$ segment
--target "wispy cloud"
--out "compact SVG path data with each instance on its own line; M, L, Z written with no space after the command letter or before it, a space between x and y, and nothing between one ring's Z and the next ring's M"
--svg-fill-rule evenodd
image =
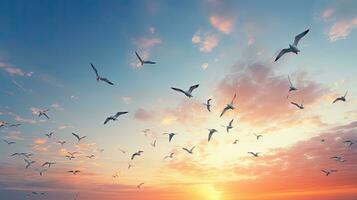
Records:
M212 51L219 43L219 38L215 35L208 33L202 34L199 32L195 33L192 38L192 43L197 45L199 46L199 50L202 52L208 53Z
M333 42L338 41L336 40L346 39L353 29L357 27L357 17L354 18L349 20L348 19L340 20L334 23L331 27L328 32L328 36L330 41Z
M25 72L21 69L17 67L11 65L3 62L0 62L0 68L7 72L7 73L11 75L24 76L31 77L33 74L33 72Z
M21 116L16 114L12 112L7 113L15 118L14 119L18 122L31 124L35 124L37 123L36 120L31 119L27 119L22 117Z
M138 108L134 115L135 120L136 119L143 120L149 120L154 118L155 114L155 112L151 110L147 110L142 108Z
M209 19L210 22L213 27L222 32L225 34L230 34L232 32L234 25L234 19L222 16L214 15L215 16L211 16Z

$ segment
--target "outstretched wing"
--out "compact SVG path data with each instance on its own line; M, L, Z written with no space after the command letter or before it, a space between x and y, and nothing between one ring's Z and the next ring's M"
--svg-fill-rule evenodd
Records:
M181 89L173 87L170 88L174 90L185 94L185 93L186 92Z
M81 140L80 139L79 135L78 135L74 133L71 134L77 138L77 140Z
M150 61L145 61L142 63L149 64L156 64L156 62Z
M194 85L189 88L189 92L192 93L193 90L199 87L199 84L195 84L197 85Z
M344 96L345 98L348 92L347 90Z
M225 112L230 108L226 107L222 110L220 117L222 117Z
M229 123L229 127L230 125L231 127L234 120L233 118Z
M236 97L236 92L231 102L232 105Z
M48 119L49 119L49 117L44 111L43 115Z
M293 86L291 80L290 81L290 76L288 74L288 78L290 85L291 88Z
M111 118L109 117L108 116L104 122L104 126Z
M111 85L114 85L114 83L113 83L106 78L102 78L101 76L100 80L105 82Z
M90 63L92 68L94 71L97 77L99 77L98 71L97 70L92 63Z
M300 107L300 105L294 102L291 102L291 104L296 106L299 107Z
M284 48L286 49L282 49L274 61L275 62L282 57L285 53L291 52L293 51L289 48Z
M135 52L135 53L141 64L142 66L144 62L136 51Z
M309 29L307 29L307 30L297 35L294 40L294 44L296 47L301 38L303 38L309 31Z
M125 111L126 112L117 112L115 115L116 118L120 116L121 115L129 113Z
M182 149L189 153L189 150L188 149L183 147Z
M340 96L339 98L336 98L333 102L333 104L340 100L341 100Z

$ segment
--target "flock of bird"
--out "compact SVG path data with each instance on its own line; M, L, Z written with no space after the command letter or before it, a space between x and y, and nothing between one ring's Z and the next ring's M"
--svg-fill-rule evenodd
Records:
M284 54L291 52L296 54L300 51L297 46L299 42L309 31L309 28L307 30L297 35L294 40L293 44L289 44L289 48L282 49L276 58L274 62L279 60ZM24 167L28 169L37 162L31 159L33 153L17 152L9 156L13 157L16 156L24 160ZM172 90L182 94L189 98L193 98L193 92L199 87L199 83L191 86L186 90L175 87L171 87ZM47 161L39 165L41 167L33 169L41 176L52 167L56 165L56 161ZM235 105L234 103L237 96L238 95L234 94L232 100L225 105L220 113L219 118L223 117L226 113L235 109ZM95 74L96 80L104 82L110 85L114 85L114 83L107 78L101 76L95 66L91 62L90 64ZM126 111L120 111L108 117L104 120L104 126L111 121L117 121L119 117L129 113ZM65 156L69 161L74 159L81 153L75 151L71 152L69 150ZM148 64L156 64L156 62L147 60L143 60L137 52L134 52L141 65ZM289 94L298 90L298 88L294 86L288 75L289 86L287 99L289 99ZM48 114L49 109L44 109L37 112L38 117L44 117L49 120L50 118ZM202 104L209 113L212 109L212 98L210 98ZM212 139L214 134L218 132L218 130L214 128L209 128L207 140L209 143ZM168 137L168 143L172 142L174 138L179 133L167 132L162 134ZM139 150L131 154L130 161L142 156L144 152L143 150ZM18 127L22 124L11 124L0 120L0 128L5 127ZM231 119L227 125L222 125L227 133L234 128L233 125L234 119ZM197 145L190 147L182 147L182 150L188 154L194 154L194 151ZM71 133L78 144L87 136L82 136L77 133ZM347 91L343 96L337 98L331 103L346 102ZM323 169L322 172L327 176L339 171L335 169ZM291 101L290 103L300 109L304 109L303 101L298 103ZM74 175L80 174L82 172L77 169L67 170L67 173ZM333 159L337 162L345 162L346 160L339 156L334 156L330 158ZM351 140L346 140L342 142L350 147L357 142ZM259 152L249 151L248 154L254 157L258 157L262 154ZM163 158L165 160L174 158L175 153L171 152ZM55 132L51 132L44 135L49 139L50 139L54 136ZM67 141L59 140L56 143L62 146L66 145ZM8 145L12 145L16 143L15 141L4 140L3 141ZM260 140L264 136L260 134L254 134L256 140ZM45 192L32 192L31 195L45 195ZM84 156L89 159L93 159L97 156L93 154ZM112 176L114 178L118 178L121 174L119 172L115 172ZM156 148L156 139L149 145ZM141 131L145 134L147 134L152 130L148 129ZM139 189L145 184L142 182L136 186ZM235 139L232 144L237 144L240 140ZM134 166L129 161L128 168L129 169ZM118 149L124 154L126 154L126 150ZM105 149L98 149L98 152L103 152ZM325 141L323 138L321 142Z

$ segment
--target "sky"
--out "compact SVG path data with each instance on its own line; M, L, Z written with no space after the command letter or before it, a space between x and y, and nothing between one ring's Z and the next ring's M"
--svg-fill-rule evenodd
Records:
M354 200L357 195L357 93L354 88L357 84L356 48L357 40L357 1L335 1L315 0L289 1L278 0L264 1L175 0L167 1L124 1L64 0L43 1L5 0L0 2L0 124L5 124L0 129L0 199L87 199L168 200L191 199L220 200L303 200L314 199L337 200ZM307 29L311 30L297 44L301 52L286 54L275 63L275 58L282 49L293 43L294 37ZM191 99L169 87L176 87L186 90L194 84L199 84ZM97 80L90 63L98 69L100 75L112 81L114 86ZM36 162L26 169L25 156L10 156L22 152L34 154L29 159ZM104 120L119 111L129 112L104 125ZM234 108L219 117L223 108L232 100L235 93ZM135 51L145 60L156 61L154 65L139 63ZM345 102L332 103L336 98L344 95L348 91ZM298 90L290 93L288 75ZM211 113L203 105L210 97L212 106ZM208 143L208 129L218 129ZM71 161L64 156L74 151L78 152ZM233 128L227 133L225 127L233 118ZM299 109L289 102L303 103L305 109ZM321 170L338 170L327 177ZM144 153L131 160L132 154L140 150ZM48 118L39 115L39 111L47 109ZM177 133L169 143L166 133ZM49 168L40 166L46 162L56 162ZM334 161L333 156L341 156L346 162ZM71 133L86 137L79 142ZM181 149L194 147L192 155ZM247 152L260 152L256 158ZM75 175L67 172L71 170L81 170ZM356 144L349 146L345 140L351 140ZM62 147L57 141L67 141ZM255 134L263 135L257 141ZM172 158L163 159L173 153ZM54 132L50 138L45 135ZM156 140L156 147L151 145Z

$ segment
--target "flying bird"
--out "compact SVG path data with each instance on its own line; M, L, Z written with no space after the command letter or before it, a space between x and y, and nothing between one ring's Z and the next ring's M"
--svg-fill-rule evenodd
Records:
M222 126L227 128L226 129L227 133L229 133L229 130L233 128L232 124L234 120L235 119L232 119L227 126Z
M339 171L337 170L320 170L324 173L325 173L326 176L329 176L331 173Z
M348 147L351 147L354 143L355 145L355 142L351 140L347 140L343 141L344 144L348 144Z
M141 156L141 154L145 151L138 150L140 151L138 151L133 154L132 154L131 159L132 161L135 157L136 156Z
M156 62L143 60L135 50L135 52L136 56L140 62L140 63L142 67L144 64L156 64Z
M156 147L156 138L153 143L149 144L153 147Z
M213 133L218 132L216 129L208 129L209 132L208 137L208 143L210 141L213 134Z
M68 155L64 156L66 157L70 160L74 159L76 157L73 155Z
M49 111L49 109L44 109L46 110L39 110L38 113L38 117L44 116L48 119L50 119L48 115L45 113Z
M190 86L190 88L186 91L183 90L179 88L172 87L170 88L174 90L182 93L186 96L190 98L193 97L192 93L194 89L198 88L199 86L199 84L195 84L197 85Z
M137 188L140 189L143 184L144 186L144 183L140 183L141 184L137 185Z
M24 159L25 162L27 163L26 168L26 169L30 167L31 165L31 164L35 163L35 161L31 161L31 160Z
M212 99L211 98L207 100L207 103L203 103L203 105L205 105L208 111L211 112L211 103L210 102Z
M329 158L333 159L338 162L346 162L346 160L339 156L334 156Z
M75 175L81 171L79 170L71 170L66 172L71 173Z
M258 139L264 136L260 134L259 135L254 133L254 135L255 135L257 140L260 140Z
M240 141L237 139L235 140L234 141L232 144L236 144Z
M305 31L301 33L296 36L295 37L294 42L293 44L289 44L289 48L282 49L276 58L274 62L275 62L285 54L291 52L296 53L294 54L299 54L297 53L301 51L297 48L297 46L301 38L303 38L309 31L309 29L305 30Z
M9 141L4 139L3 141L9 145L15 144L17 142L11 141Z
M105 124L111 120L116 121L119 116L122 115L129 113L127 112L117 112L115 115L107 117L105 121L104 120L104 124Z
M91 159L95 157L96 156L92 154L88 156L85 156L90 159Z
M49 138L51 138L54 133L55 132L51 132L47 134L44 135L47 136Z
M83 136L81 137L75 133L72 133L72 135L76 137L79 143L82 139L86 138L86 136Z
M176 133L165 133L162 135L168 135L169 137L169 142L171 142L172 138L176 135L178 134Z
M188 149L184 147L182 149L188 153L191 154L193 154L193 150L194 150L196 146L194 146L190 149Z
M345 94L344 95L344 96L339 97L334 100L333 103L333 104L339 101L345 102L346 100L346 98L345 98L348 92L347 90Z
M259 152L253 153L255 152L247 152L250 154L254 156L254 157L258 157L260 153Z
M164 157L164 161L165 160L168 158L173 158L174 153L170 153L170 155Z
M46 162L42 164L42 167L46 166L47 164L49 169L52 165L57 164L54 162Z
M304 107L303 103L299 104L294 102L289 102L293 105L294 105L300 109L304 109Z
M220 115L221 118L224 114L226 112L229 110L231 110L235 109L234 105L233 104L236 97L236 94L235 94L231 102L228 104L226 106L222 111Z
M72 157L75 157L73 156L79 152L66 152Z
M61 144L62 147L66 142L67 141L65 141L59 141L56 143Z
M99 81L103 81L111 85L114 85L114 83L113 83L106 78L100 76L97 69L96 69L92 63L91 62L91 66L94 71L96 75L96 80Z

